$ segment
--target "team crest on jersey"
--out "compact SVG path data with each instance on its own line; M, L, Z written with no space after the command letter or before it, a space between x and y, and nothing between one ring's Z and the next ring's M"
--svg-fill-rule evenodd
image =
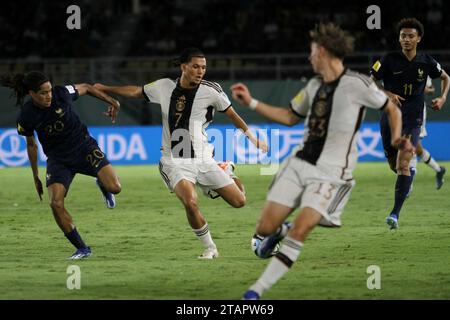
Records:
M58 114L59 117L61 117L66 113L64 113L62 108L58 107L55 109L55 113Z
M179 112L183 111L185 107L186 101L186 99L184 95L180 96L177 100L176 105L176 110Z
M313 109L315 114L319 117L323 117L327 112L327 108L326 105L327 105L326 101L320 100L316 102Z
M424 72L423 70L419 68L418 71L418 76L417 81L419 81L419 82L424 80Z

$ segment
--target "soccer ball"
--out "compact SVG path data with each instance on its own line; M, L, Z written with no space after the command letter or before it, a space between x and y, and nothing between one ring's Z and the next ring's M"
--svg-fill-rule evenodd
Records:
M251 240L251 249L254 253L256 255L259 257L257 253L257 250L260 244L264 239L266 237L261 236L257 234L254 234ZM277 243L277 244L271 254L271 256L275 255L279 251L280 247L280 243Z

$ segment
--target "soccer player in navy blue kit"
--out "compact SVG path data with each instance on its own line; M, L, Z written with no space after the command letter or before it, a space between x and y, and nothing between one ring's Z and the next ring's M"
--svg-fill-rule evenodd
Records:
M51 210L58 225L68 239L77 249L70 259L80 259L90 257L91 249L84 243L64 205L64 200L70 185L76 173L97 177L97 184L102 192L107 206L111 208L115 208L115 200L113 195L120 192L121 188L117 175L104 154L98 146L96 140L90 136L87 129L73 109L73 101L82 95L89 94L109 104L106 115L111 117L113 124L120 107L118 101L103 93L88 84L81 84L53 87L48 77L41 73L33 71L29 73L4 76L1 80L1 84L14 90L17 100L17 105L21 105L21 109L17 119L17 129L19 134L25 136L27 141L27 150L33 174L35 186L40 199L42 202L43 188L39 176L37 158L37 147L34 135L35 130L47 158L46 185L48 189ZM23 100L27 94L32 98L23 105Z
M441 79L441 96L432 100L432 108L439 111L444 104L449 90L449 77L437 61L427 54L417 53L417 46L423 37L424 31L423 25L416 18L409 18L400 20L397 26L402 51L389 53L372 66L371 74L374 79L383 81L384 90L391 100L401 109L403 123L402 134L409 137L415 148L418 143L423 119L424 91L428 77ZM383 113L380 123L381 134L386 157L392 170L397 173L397 179L395 187L395 201L394 206L386 221L391 229L397 229L400 211L410 189L412 183L415 170L410 170L410 161L413 155L402 151L398 151L390 146L390 132L388 119Z

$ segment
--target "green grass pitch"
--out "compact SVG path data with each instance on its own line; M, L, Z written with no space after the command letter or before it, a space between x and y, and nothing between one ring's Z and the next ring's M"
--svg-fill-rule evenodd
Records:
M233 209L220 199L212 200L200 195L200 208L206 217L220 253L220 258L212 261L201 261L196 258L202 251L202 246L191 231L180 203L164 186L156 166L116 167L124 190L117 198L118 205L113 211L105 208L93 178L77 175L71 187L66 205L80 233L93 250L93 257L82 261L69 261L64 259L74 251L54 221L46 200L39 202L32 180L30 168L9 168L0 170L0 299L240 299L247 287L254 282L264 269L269 260L259 260L250 250L250 240L272 176L259 176L260 167L252 165L239 165L236 171L246 186L248 203L243 209ZM304 246L299 259L292 268L263 298L268 299L450 299L450 184L445 185L440 191L436 191L433 171L420 163L412 195L403 208L398 232L390 232L385 223L385 218L393 203L394 174L389 171L386 163L360 163L355 173L357 183L343 216L343 227L339 229L316 228ZM66 286L68 265L79 265L81 272L81 290L69 290ZM381 271L381 289L368 290L367 284L369 265L378 265ZM41 180L46 168L41 168Z

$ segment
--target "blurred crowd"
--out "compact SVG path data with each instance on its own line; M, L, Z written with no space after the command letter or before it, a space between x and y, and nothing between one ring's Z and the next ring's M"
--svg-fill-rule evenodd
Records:
M376 1L381 9L381 30L368 30L366 26L367 15L366 8L375 1L355 1L345 0L321 3L316 1L270 0L172 0L159 1L152 0L42 1L15 0L4 2L0 18L0 58L59 57L98 57L112 54L108 47L114 40L126 44L124 54L128 56L174 55L187 46L198 46L209 54L282 53L308 52L308 32L318 21L334 21L350 31L356 38L356 50L361 51L395 50L397 39L394 26L400 18L416 16L425 26L425 36L420 48L432 50L450 49L450 44L446 39L450 32L450 25L443 23L444 12L450 12L450 2L441 0L406 1ZM81 30L67 30L66 23L68 16L65 9L71 4L80 5L82 26ZM122 19L135 19L136 23L121 37Z

